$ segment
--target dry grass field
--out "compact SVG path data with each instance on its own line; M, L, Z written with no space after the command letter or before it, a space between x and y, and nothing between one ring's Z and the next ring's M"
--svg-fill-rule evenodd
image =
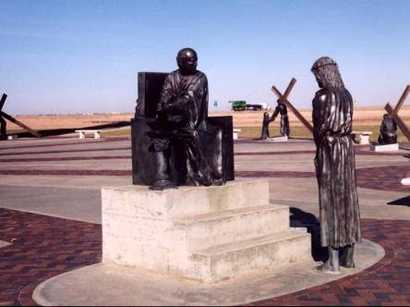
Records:
M106 114L84 115L35 115L17 116L16 118L32 128L38 130L64 128L79 128L104 124L119 121L128 121L134 116L130 112L123 114ZM261 111L243 111L241 112L219 112L209 114L212 116L233 115L234 128L241 128L241 136L244 137L254 138L259 136L263 114ZM357 107L354 112L354 130L373 131L372 140L377 140L379 126L384 112L383 107ZM309 132L297 119L290 111L289 117L290 121L291 135L295 137L311 137ZM410 125L410 107L403 107L400 112L400 117ZM107 132L104 136L112 136L125 135L129 134L129 129L119 129L121 130ZM278 134L279 122L279 117L277 120L271 124L271 136ZM311 110L305 109L300 111L306 119L311 120ZM20 128L11 123L7 123L9 131L18 131ZM408 141L399 131L399 139L401 142Z

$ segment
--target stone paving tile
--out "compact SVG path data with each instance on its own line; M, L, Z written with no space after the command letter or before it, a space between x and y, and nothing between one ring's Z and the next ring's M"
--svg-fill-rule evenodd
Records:
M96 263L101 261L101 226L94 224L79 222L4 209L0 209L0 240L13 242L13 245L0 249L0 304L29 306L34 304L31 298L32 293L37 285L48 278L79 267ZM410 273L410 240L408 234L410 230L410 221L397 221L363 220L363 232L365 237L382 245L386 251L386 256L378 263L361 273L331 283L292 294L251 304L251 306L288 305L385 305L391 304L400 305L410 305L410 285L408 277Z

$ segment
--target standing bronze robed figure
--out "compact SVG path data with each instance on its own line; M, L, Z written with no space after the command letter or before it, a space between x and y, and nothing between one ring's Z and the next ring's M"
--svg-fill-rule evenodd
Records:
M356 185L355 156L352 137L353 100L351 95L345 87L335 61L328 57L321 57L314 63L312 70L320 88L313 100L313 111L314 139L317 147L315 161L316 172L319 188L319 198L321 233L321 245L329 249L329 260L321 267L324 272L339 272L339 265L350 268L355 266L353 258L354 252L354 245L361 240L360 218L357 189Z

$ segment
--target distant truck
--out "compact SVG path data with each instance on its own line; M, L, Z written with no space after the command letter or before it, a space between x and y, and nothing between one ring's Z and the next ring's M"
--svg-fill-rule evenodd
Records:
M267 104L263 103L264 104L247 104L247 102L243 100L238 100L236 101L230 101L228 102L232 104L232 110L235 111L243 111L248 110L257 111L266 110L267 108Z

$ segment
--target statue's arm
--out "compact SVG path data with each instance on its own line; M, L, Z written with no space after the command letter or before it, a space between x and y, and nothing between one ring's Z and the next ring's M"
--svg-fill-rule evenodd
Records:
M278 115L280 111L279 107L278 105L275 109L274 113L272 115L270 121L269 119L269 123L274 121Z
M172 87L173 81L171 75L168 75L165 80L161 91L160 100L157 107L157 112L159 113L164 112L168 110L170 104L171 104L174 97Z
M337 127L335 127L336 108L335 103L335 97L329 92L325 90L321 90L317 92L315 97L313 101L313 115L314 131L315 139L319 141L325 136L337 130Z

